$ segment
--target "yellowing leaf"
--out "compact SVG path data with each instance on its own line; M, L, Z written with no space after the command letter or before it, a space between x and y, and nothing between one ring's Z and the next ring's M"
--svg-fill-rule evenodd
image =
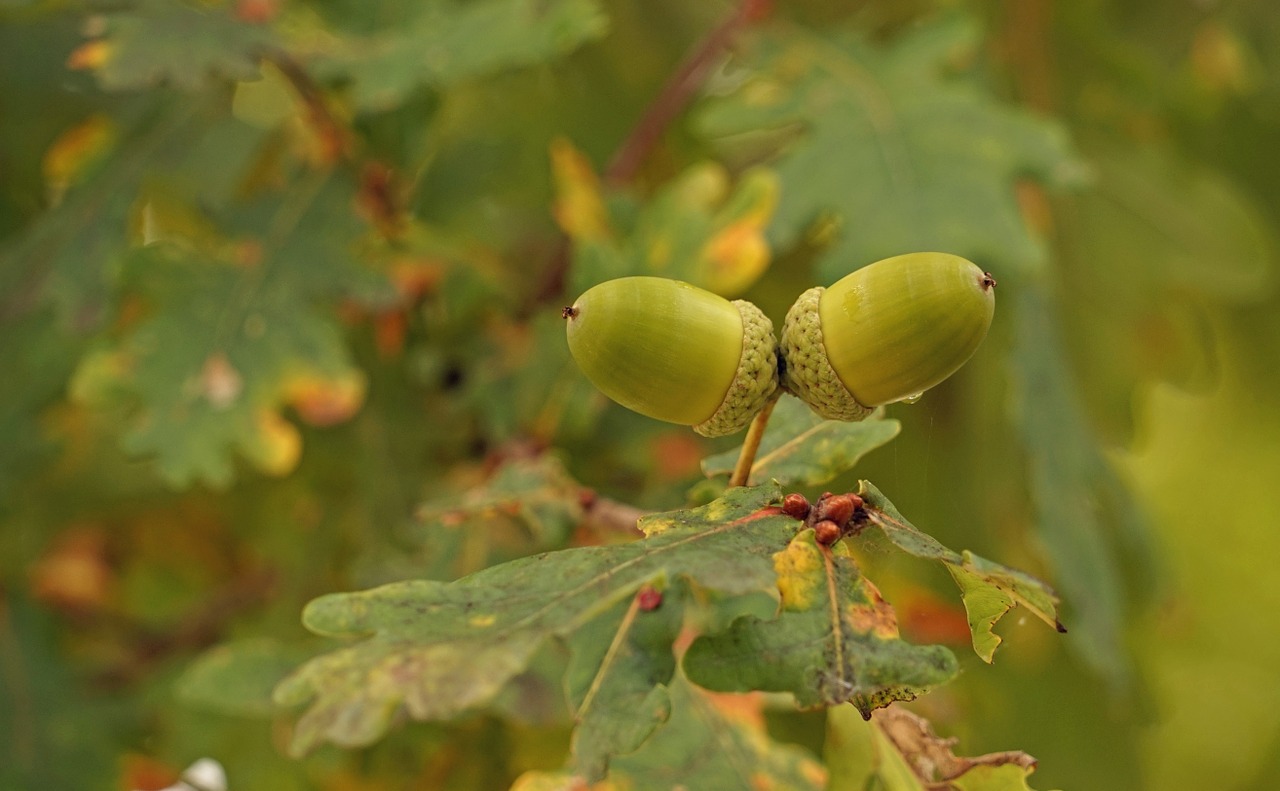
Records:
M315 426L331 426L348 420L358 412L363 403L366 390L366 379L359 371L349 370L344 376L328 377L314 373L297 375L286 380L283 385L284 400L294 408L305 422Z
M967 614L974 650L984 661L991 662L995 651L1001 641L993 632L994 625L1014 607L1021 605L1047 624L1061 632L1067 631L1057 618L1058 596L1048 585L1029 575L985 559L968 551L955 552L913 526L904 518L879 490L867 481L861 481L859 494L865 502L866 519L880 528L891 543L911 555L940 562L946 567L961 590Z
M71 52L67 59L67 68L75 70L101 69L108 61L112 53L112 47L110 42L102 40L92 40L81 45Z
M805 529L774 557L783 604L782 612L773 620L747 616L734 621L724 633L699 636L686 652L682 665L689 680L715 691L774 691L794 693L798 704L805 707L853 702L864 715L896 700L911 699L927 688L947 682L958 671L955 657L943 646L914 646L900 640L891 608L884 603L876 589L861 574L841 543L829 548L816 544L813 529Z
M551 146L551 161L557 192L553 210L558 224L572 238L584 241L598 241L612 236L608 214L603 200L600 181L586 156L565 139L556 139Z
M93 115L61 134L46 151L42 162L45 181L56 203L64 191L90 166L97 161L110 149L117 137L117 130L114 123L105 115Z
M610 278L638 274L657 275L687 281L726 296L737 296L760 278L771 260L771 251L764 232L777 204L778 182L773 172L757 168L746 172L733 184L723 166L709 161L692 165L643 202L628 194L614 193L605 198L599 180L583 155L565 141L557 141L551 150L557 188L556 217L574 243L573 288L580 290Z
M264 409L258 413L255 423L256 431L253 440L245 446L246 454L261 470L271 475L282 476L292 471L296 466L301 454L302 444L301 435L295 427L276 412Z

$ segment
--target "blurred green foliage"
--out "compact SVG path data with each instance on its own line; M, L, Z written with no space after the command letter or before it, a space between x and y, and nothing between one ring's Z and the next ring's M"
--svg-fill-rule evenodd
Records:
M571 714L595 683L586 659L625 611L624 600L584 616L578 636L530 647L518 684L450 722L402 724L372 746L289 757L299 713L272 702L271 689L302 662L345 645L308 634L298 616L315 597L402 580L449 580L550 549L640 550L593 517L599 504L660 511L719 496L736 441L711 442L609 405L572 367L557 312L585 286L626 273L676 276L755 301L778 323L794 295L885 255L935 247L974 259L1000 279L996 325L971 364L916 404L890 406L886 420L837 428L782 405L766 450L769 474L812 497L871 479L936 539L1048 579L1062 596L1063 637L1013 610L994 666L976 657L951 574L906 558L877 530L858 539L852 558L895 609L903 639L951 646L961 674L912 706L971 754L1020 748L1039 758L1036 787L1083 789L1270 789L1280 753L1280 643L1267 621L1280 599L1269 563L1280 551L1273 481L1280 469L1280 311L1274 262L1280 214L1280 18L1269 1L1172 5L1151 0L684 3L667 0L213 0L199 2L0 1L0 547L0 788L162 788L202 756L224 764L232 789L479 789L564 787L561 771L642 744L612 764L616 788L742 788L754 778L791 788L851 787L873 753L885 787L911 787L878 730L795 708L779 695L709 695L675 677L669 687L610 687L608 706L658 706L628 728L570 732ZM672 677L626 647L676 639L666 620L617 649L639 672ZM1028 782L1010 765L1007 788Z

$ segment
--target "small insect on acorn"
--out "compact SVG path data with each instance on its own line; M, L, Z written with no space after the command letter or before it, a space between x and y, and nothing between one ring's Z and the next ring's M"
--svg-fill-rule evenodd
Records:
M611 280L592 287L561 312L567 323L567 338L571 354L587 378L607 396L622 405L648 417L693 427L698 433L711 437L735 433L746 426L778 388L777 343L770 320L755 306L741 299L733 302L684 282L662 278L638 276Z

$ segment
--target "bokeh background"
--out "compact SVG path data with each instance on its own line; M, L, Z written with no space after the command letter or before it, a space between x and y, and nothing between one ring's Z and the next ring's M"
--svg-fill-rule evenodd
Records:
M915 404L889 407L902 432L831 489L869 478L939 540L1041 575L1064 597L1065 637L1014 613L993 667L971 654L951 581L869 546L865 557L911 638L952 644L963 675L916 705L966 753L1022 748L1041 760L1033 786L1069 789L1271 789L1280 770L1280 585L1272 570L1280 551L1280 315L1274 258L1280 215L1280 19L1271 0L931 2L593 0L97 2L0 1L0 788L161 789L198 758L219 760L233 789L505 789L523 770L559 767L569 733L478 714L454 723L404 725L373 747L286 756L292 712L271 703L272 684L327 644L302 629L300 609L319 594L411 578L446 579L532 552L611 539L582 526L581 486L644 509L678 508L701 477L699 459L727 447L608 405L573 368L558 311L591 282L630 273L664 274L757 302L778 322L797 293L890 254L937 248L975 259L1000 280L996 325L971 364ZM821 752L822 714L772 711L771 736Z

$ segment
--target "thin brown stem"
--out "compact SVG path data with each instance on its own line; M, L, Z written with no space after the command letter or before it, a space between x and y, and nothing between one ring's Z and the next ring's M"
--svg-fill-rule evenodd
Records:
M750 479L750 475L764 434L770 417L778 399L776 397L769 400L764 407L753 419L749 427L737 461L729 482L729 487L746 486Z
M340 121L330 108L323 91L306 70L290 53L279 49L271 49L263 53L263 59L275 66L290 84L307 110L309 122L324 142L327 154L333 158L353 161L353 135L347 125Z
M687 108L716 64L742 29L767 15L774 0L743 0L725 18L692 48L684 60L672 74L615 151L604 173L604 181L611 186L620 186L632 181L674 120ZM537 293L536 302L541 303L558 296L563 290L572 255L572 244L563 234L553 252L541 287Z
M695 45L647 108L628 136L617 149L604 175L606 182L615 185L628 183L632 180L673 121L684 111L740 30L765 14L772 0L743 0L732 12Z

